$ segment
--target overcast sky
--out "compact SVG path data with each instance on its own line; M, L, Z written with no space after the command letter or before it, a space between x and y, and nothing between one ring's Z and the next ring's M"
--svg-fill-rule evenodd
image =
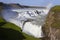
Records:
M60 5L60 0L0 0L0 2L9 3L18 3L24 5L29 5L33 6L31 5L38 6L45 6L49 4L50 3L52 3L52 5Z

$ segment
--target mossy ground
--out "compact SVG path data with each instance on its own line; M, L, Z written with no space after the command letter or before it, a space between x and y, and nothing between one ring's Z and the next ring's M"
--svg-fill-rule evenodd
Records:
M54 7L50 10L54 12L53 16L54 18L54 22L52 23L52 27L59 28L60 28L60 6L56 6Z
M5 21L4 19L0 17L0 40L39 40L41 39L35 38L33 37L21 32L21 31L20 27L17 26L11 23Z

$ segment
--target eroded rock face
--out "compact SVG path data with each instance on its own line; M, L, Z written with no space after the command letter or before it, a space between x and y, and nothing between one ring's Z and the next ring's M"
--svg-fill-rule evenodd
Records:
M55 10L50 10L49 14L48 15L45 23L43 27L44 35L45 33L45 38L42 39L45 40L60 40L60 11L58 11L58 10L55 6ZM54 8L53 7L53 9L54 9Z

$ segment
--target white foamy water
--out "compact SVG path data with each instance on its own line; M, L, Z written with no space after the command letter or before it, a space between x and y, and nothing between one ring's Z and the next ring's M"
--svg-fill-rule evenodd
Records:
M24 27L23 30L23 32L28 34L31 35L32 35L37 38L42 38L43 36L42 27L37 25L33 25L31 22L27 22Z
M7 10L3 10L2 13L4 19L9 22L13 23L18 26L22 29L22 32L27 33L25 34L31 35L37 38L41 38L44 37L42 30L42 25L43 25L46 18L46 16L48 13L49 9L37 9L37 12L36 9L32 10L33 9L28 10L30 9L24 9L20 10L22 9L16 10L18 9L9 10L5 9ZM39 13L37 13L38 10ZM27 20L28 20L28 21L27 22Z

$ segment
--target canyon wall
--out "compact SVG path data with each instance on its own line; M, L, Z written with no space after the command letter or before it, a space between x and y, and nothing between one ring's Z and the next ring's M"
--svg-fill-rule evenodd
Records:
M45 40L60 40L60 6L54 6L56 7L52 7L50 11L51 12L49 12L44 25L43 24L43 29L45 36L46 37L42 39Z

